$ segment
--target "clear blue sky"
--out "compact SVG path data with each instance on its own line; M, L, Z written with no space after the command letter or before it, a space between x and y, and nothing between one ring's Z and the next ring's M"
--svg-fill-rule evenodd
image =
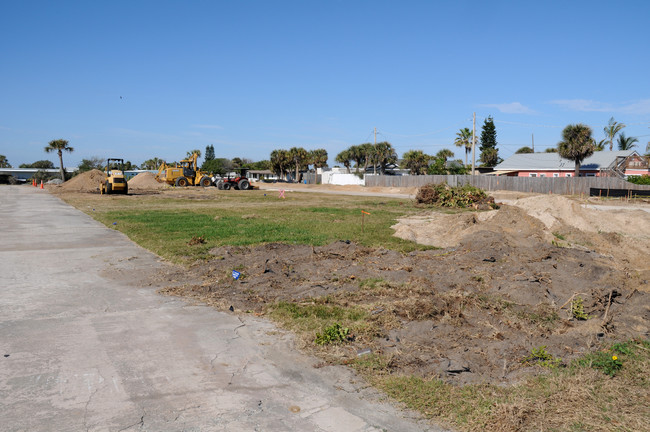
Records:
M76 151L63 157L65 166L75 166L83 157L122 157L138 164L152 157L178 161L190 150L214 144L217 157L267 159L273 149L297 146L327 149L331 163L338 152L350 146L373 140L373 127L378 129L378 140L389 140L401 155L410 148L432 153L447 147L464 159L463 151L452 146L458 128L471 126L472 113L476 111L478 131L487 115L494 116L500 157L508 157L519 147L530 144L534 133L536 151L556 145L564 125L581 122L592 126L596 140L604 138L602 130L611 116L627 124L626 135L639 136L641 151L650 138L650 2L644 1L449 1L139 1L24 1L4 1L0 7L0 151L13 166L47 158L58 164L56 156L42 151L51 139L67 139Z

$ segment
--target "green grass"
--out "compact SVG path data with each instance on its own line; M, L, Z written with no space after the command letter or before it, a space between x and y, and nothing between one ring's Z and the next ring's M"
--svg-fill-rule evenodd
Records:
M71 197L67 200L108 226L120 230L142 246L174 262L183 263L206 258L210 249L218 246L229 245L249 246L275 242L320 246L339 240L349 240L366 246L391 248L405 252L428 248L394 237L391 227L399 217L419 211L408 202L388 199L359 201L353 196L315 196L311 194L291 194L290 199L280 200L275 197L265 196L259 191L222 194L211 200L198 195L194 199L159 196L117 197L106 198L90 194L86 200L75 202ZM191 246L187 244L193 237L202 237L206 240L203 244ZM361 208L372 214L365 216L363 232L361 225Z

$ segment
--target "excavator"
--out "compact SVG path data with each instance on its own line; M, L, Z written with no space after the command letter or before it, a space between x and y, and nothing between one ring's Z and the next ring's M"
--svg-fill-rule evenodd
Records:
M163 161L159 168L155 177L157 181L180 187L185 187L189 185L207 187L212 185L212 179L204 172L197 168L197 164L198 154L194 153L187 159L182 160L174 166L169 166Z

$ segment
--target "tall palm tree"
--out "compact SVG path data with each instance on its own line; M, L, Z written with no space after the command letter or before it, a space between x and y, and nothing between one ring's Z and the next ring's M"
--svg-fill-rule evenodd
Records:
M613 151L614 138L626 125L622 123L616 122L612 116L609 121L607 126L603 129L607 139L605 142L605 144L609 143L609 147L610 151Z
M68 141L63 139L59 139L57 140L53 140L48 143L48 145L43 149L48 153L56 151L58 155L60 162L60 173L62 181L65 181L65 178L63 162L63 156L62 158L63 151L69 152L73 152L75 148L68 146Z
M562 132L562 141L558 143L558 149L559 155L563 158L575 161L575 167L574 176L578 178L580 170L580 166L583 160L593 154L595 146L591 136L592 132L591 128L583 124L567 125Z
M468 163L468 155L472 150L472 131L468 128L462 128L457 134L455 139L454 144L459 147L464 147L465 151L465 165L469 164Z
M617 145L618 145L618 149L622 151L626 150L630 150L635 147L638 140L636 137L626 137L624 133L621 133L618 138Z

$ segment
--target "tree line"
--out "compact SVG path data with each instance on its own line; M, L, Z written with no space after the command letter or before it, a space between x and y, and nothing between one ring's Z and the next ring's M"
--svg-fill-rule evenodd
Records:
M270 170L283 179L287 179L291 174L295 180L300 180L300 171L308 170L311 165L314 169L327 167L328 155L326 149L307 150L302 147L293 147L288 150L278 149L272 151L269 160L255 161L238 157L231 159L216 157L214 145L208 145L205 150L202 170L223 176L234 169L242 168L258 170ZM603 129L605 137L597 142L592 136L592 128L583 124L568 125L562 132L562 139L556 147L547 148L545 152L559 152L560 156L575 162L577 174L581 163L595 151L602 151L608 146L612 152L615 142L619 150L630 150L638 145L638 137L627 137L622 130L627 126L617 121L612 117ZM404 153L401 164L415 174L464 174L469 172L468 156L471 154L474 137L470 128L461 128L456 135L454 145L464 149L465 161L458 159L449 161L455 154L449 149L442 149L434 155L429 155L420 150L410 150ZM371 166L374 174L385 174L389 166L398 163L398 156L391 143L385 141L374 144L366 143L351 146L336 155L335 162L340 163L350 172L353 165L357 174L362 170L365 174ZM493 119L490 115L484 121L480 135L479 158L480 166L493 167L502 161L498 154L496 129ZM59 158L60 177L65 180L66 175L63 163L63 153L75 151L66 139L51 140L44 149L46 153L56 153ZM156 157L145 161L139 166L129 161L125 161L125 170L157 170L164 161ZM78 172L104 168L104 159L96 157L83 159L78 168ZM54 169L54 164L48 160L40 160L30 164L20 164L20 168ZM9 161L5 155L0 155L0 168L11 168ZM534 153L532 148L525 146L517 150L516 153ZM195 153L200 157L202 152L196 149L187 152L188 157ZM646 148L647 156L650 156L650 141Z

